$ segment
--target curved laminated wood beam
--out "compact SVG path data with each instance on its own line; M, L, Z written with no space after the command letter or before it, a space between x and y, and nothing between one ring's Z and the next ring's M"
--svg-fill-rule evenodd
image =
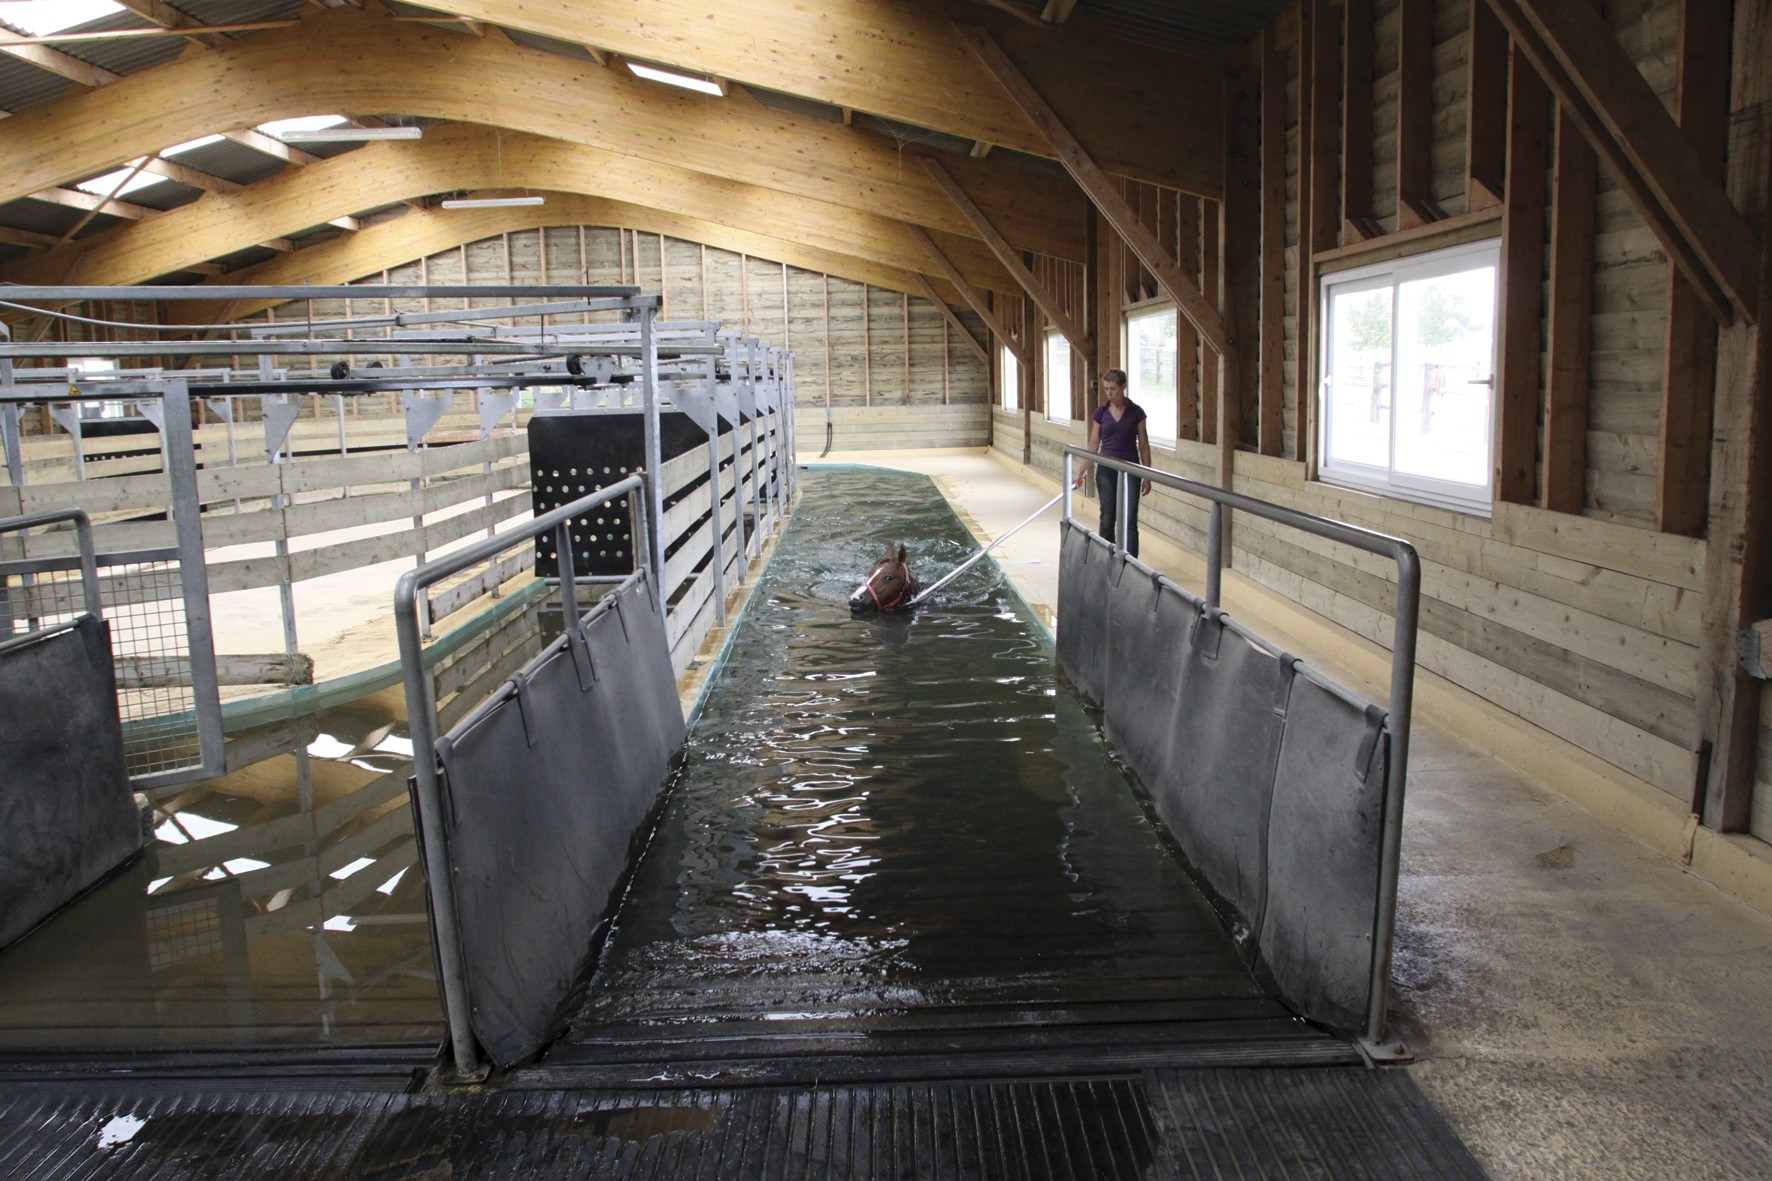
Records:
M994 16L966 0L835 0L811 5L785 0L733 0L712 6L700 0L649 0L641 7L628 0L451 0L451 12L576 43L588 40L616 54L654 60L1049 158L1052 149L988 80L981 78L951 32L954 20L988 24L1042 92L1065 111L1075 133L1098 161L1112 173L1216 199L1220 196L1222 147L1222 79L1219 67L1111 39L1083 14L1068 21L1061 32Z
M352 212L435 193L484 188L525 188L599 196L780 241L789 241L908 274L924 266L924 250L899 222L849 207L784 194L563 141L466 125L433 128L422 142L373 144L302 170L292 171L229 195L217 195L160 215L142 226L115 229L21 260L0 272L9 281L27 284L56 283L74 259L82 258L81 282L100 285L135 284L195 263L333 222ZM1018 290L981 242L944 236L945 248L969 281L994 290ZM918 290L902 273L895 289Z
M549 193L546 206L417 211L301 251L275 258L252 270L251 282L266 285L337 285L354 281L442 251L500 234L564 225L609 226L656 233L910 294L924 295L917 274L834 252L811 248L791 239L781 239L624 202L575 194ZM217 323L262 311L280 301L238 301L230 308L219 300L201 301L202 286L192 287L193 303L179 305L178 316L190 322Z
M578 60L520 47L497 38L469 38L424 25L339 9L307 17L291 29L241 39L220 50L189 55L93 92L70 96L10 118L0 146L0 201L61 184L215 131L328 110L380 111L517 129L804 197L843 204L970 237L973 228L887 138L739 101L711 100ZM1017 247L1078 262L1084 257L1085 206L1070 184L998 163L955 158L970 192Z

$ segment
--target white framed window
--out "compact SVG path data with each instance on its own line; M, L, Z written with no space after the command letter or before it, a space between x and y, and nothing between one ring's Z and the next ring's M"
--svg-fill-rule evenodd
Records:
M1177 312L1173 306L1129 312L1125 318L1128 385L1127 397L1141 407L1147 415L1147 435L1153 443L1175 444L1177 437L1178 409L1177 384Z
M1499 241L1489 240L1339 273L1324 279L1321 292L1322 372L1318 406L1319 476L1323 481L1486 516L1491 512Z
M1019 363L1015 354L1006 346L1000 346L999 351L999 369L1001 404L1005 410L1016 410L1020 408L1019 399Z
M1061 422L1072 420L1072 381L1071 366L1072 350L1069 340L1060 332L1055 330L1046 332L1044 340L1044 382L1046 415L1049 420Z

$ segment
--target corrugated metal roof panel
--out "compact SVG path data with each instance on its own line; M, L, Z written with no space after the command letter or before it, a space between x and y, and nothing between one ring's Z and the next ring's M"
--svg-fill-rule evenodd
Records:
M73 84L60 76L28 64L8 55L0 54L0 109L16 113L59 98L73 88Z
M857 115L857 125L866 125L904 145L914 145L962 154L968 154L972 146L971 140L872 115Z
M505 34L516 44L570 58L592 62L596 60L583 45L514 29L504 29Z
M834 123L843 122L841 107L773 90L746 83L743 88L761 104L770 108Z
M283 161L225 138L170 158L177 162L201 172L240 184L249 184L280 172L288 165Z
M204 25L243 23L296 18L306 6L306 0L178 0L176 7Z
M1290 0L1238 0L1234 4L1218 0L1169 0L1159 3L1148 0L1080 0L1077 10L1095 20L1107 33L1131 43L1192 56L1204 56L1245 42L1289 4Z
M0 205L0 223L9 227L59 237L77 224L84 215L84 211L26 197ZM107 218L107 223L116 220Z

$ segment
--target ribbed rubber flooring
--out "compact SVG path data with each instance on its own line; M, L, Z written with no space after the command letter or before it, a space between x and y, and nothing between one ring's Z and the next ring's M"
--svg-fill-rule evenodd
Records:
M39 1090L0 1092L0 1178L52 1181L122 1178L210 1179L666 1178L670 1179L955 1178L1096 1178L1477 1179L1485 1175L1402 1071L1354 1068L1260 1069L1168 1070L1088 1080L659 1091L521 1092L419 1096L384 1094L115 1092L77 1095Z

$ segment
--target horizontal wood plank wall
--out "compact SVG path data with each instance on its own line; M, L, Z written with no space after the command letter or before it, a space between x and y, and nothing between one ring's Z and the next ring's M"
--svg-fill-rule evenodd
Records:
M1421 664L1640 779L1647 797L1683 809L1691 791L1696 659L1701 632L1703 541L1653 530L1666 261L1651 234L1602 168L1594 240L1590 410L1583 503L1575 514L1502 504L1492 520L1335 488L1308 480L1306 461L1239 452L1234 466L1237 492L1406 537L1420 548L1425 571ZM1232 563L1245 575L1382 644L1389 644L1391 573L1381 561L1274 526L1239 518ZM1428 213L1465 213L1469 6L1459 0L1435 0L1432 6ZM1284 55L1286 95L1284 317L1288 456L1297 455L1299 346L1301 304L1314 307L1316 291L1301 289L1300 228L1300 97L1310 86L1310 63L1300 51L1301 20L1296 5L1275 22L1276 50ZM1397 178L1400 0L1373 0L1371 216L1381 234L1398 231ZM1678 0L1651 0L1646 5L1605 5L1613 30L1657 93L1672 100ZM1203 515L1155 492L1140 520L1185 545L1198 546ZM1772 755L1762 738L1759 817L1772 811ZM1186 472L1194 457L1187 442L1157 451L1157 465ZM1036 423L1033 456L1055 454L1063 432ZM1340 37L1340 9L1330 4L1315 10L1331 24L1316 34ZM1140 279L1135 264L1127 268L1127 287L1136 294ZM1762 711L1762 730L1772 736L1771 705ZM1324 265L1358 266L1357 256ZM1341 247L1357 241L1344 226Z

